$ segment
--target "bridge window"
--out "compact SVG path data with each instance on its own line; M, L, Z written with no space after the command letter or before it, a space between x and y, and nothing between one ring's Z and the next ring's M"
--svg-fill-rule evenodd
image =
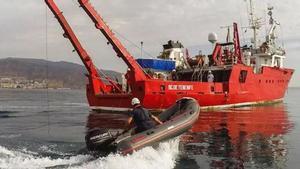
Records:
M160 91L163 92L165 91L165 85L161 85L160 87Z
M245 70L241 70L239 78L239 82L241 83L245 83L247 76L247 71Z

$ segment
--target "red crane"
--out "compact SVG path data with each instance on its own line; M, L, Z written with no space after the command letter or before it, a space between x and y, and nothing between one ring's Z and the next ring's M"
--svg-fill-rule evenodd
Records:
M54 0L45 0L46 3L55 16L58 20L61 26L65 32L64 37L68 38L71 42L76 51L77 52L89 73L89 79L93 89L96 94L109 92L111 88L108 87L101 79L100 75L99 75L96 67L93 63L89 55L86 51L82 46L72 29L71 27L55 3ZM111 79L106 76L105 77L111 85L114 88L120 92L121 92L121 90L118 85L115 84Z
M233 24L234 32L234 44L235 52L235 56L238 57L238 63L242 63L242 58L243 52L242 54L240 43L239 36L238 27L237 23L235 23Z
M137 81L144 80L147 78L143 70L133 57L126 49L122 44L115 36L115 35L109 27L104 21L102 17L100 15L91 4L88 0L78 0L81 6L92 20L95 24L95 27L101 31L102 33L113 47L114 50L117 54L117 56L121 57L127 65L131 70L130 73L130 77L134 77L133 81Z
M221 44L222 43L216 43L215 48L213 52L212 57L216 65L221 65L225 64L223 62L224 56L225 58L232 57L233 54L237 59L237 63L241 64L242 62L242 56L243 54L241 50L240 42L239 38L238 27L237 23L233 23L234 36L233 41L234 42L229 42ZM234 45L234 53L230 53L227 49L226 53L223 49L223 46L231 46L229 45Z

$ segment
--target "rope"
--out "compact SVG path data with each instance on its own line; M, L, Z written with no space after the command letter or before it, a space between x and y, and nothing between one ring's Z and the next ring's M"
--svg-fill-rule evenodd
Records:
M146 51L141 47L132 41L130 40L120 33L112 29L113 32L118 35L123 39L127 41L135 47L143 52L143 54L146 54L147 56L155 59L157 57L152 56L149 52Z
M243 24L244 26L242 16L243 15L239 15L240 22L240 26L239 26L241 31L240 32L241 36L242 34L242 39L243 45L246 44L245 33L243 30ZM242 8L243 4L242 3L244 2L240 1L240 3L238 5L238 9L240 9L240 11L238 12L243 13Z
M278 40L281 40L283 50L284 48L285 50L285 39L284 32L282 24L279 24L280 31L278 31L278 33L280 36L278 37L282 37Z
M247 1L249 0L245 0L246 4L246 8L248 20L250 24L249 26L251 26L252 21L251 20L250 13L250 9L249 11L250 7L251 6L249 6Z
M48 133L49 137L50 135L50 110L49 106L50 108L49 101L49 87L48 85L49 73L48 56L48 10L46 4L45 7L45 49L46 65L46 95L47 99L46 97L47 103L47 123L48 129L47 127Z

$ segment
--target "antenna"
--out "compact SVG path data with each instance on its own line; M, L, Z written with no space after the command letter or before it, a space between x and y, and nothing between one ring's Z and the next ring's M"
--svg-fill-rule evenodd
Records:
M270 44L275 45L275 40L277 37L275 35L276 26L281 24L277 22L273 17L273 11L274 7L269 5L268 8L268 13L267 13L269 16L269 21L270 29L267 36L265 37L267 37L266 41Z
M232 41L231 36L231 32L230 34L231 30L230 30L232 26L233 25L228 25L226 26L222 26L219 28L223 29L227 29L227 33L226 40L227 43L231 41Z
M272 6L268 6L268 12L269 18L270 16L269 23L270 25L274 24L273 14L272 10L275 8Z
M261 19L256 17L254 12L255 10L255 6L252 0L249 0L250 6L249 17L250 15L250 28L253 29L253 43L252 41L254 48L257 48L257 34L260 27L260 23L259 20Z
M141 58L143 58L143 46L144 42L142 41L140 42L141 46Z

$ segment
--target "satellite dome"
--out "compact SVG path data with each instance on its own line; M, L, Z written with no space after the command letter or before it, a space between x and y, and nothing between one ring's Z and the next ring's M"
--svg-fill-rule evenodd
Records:
M212 43L216 43L218 38L217 39L217 34L213 32L211 33L209 33L208 37L208 41Z

